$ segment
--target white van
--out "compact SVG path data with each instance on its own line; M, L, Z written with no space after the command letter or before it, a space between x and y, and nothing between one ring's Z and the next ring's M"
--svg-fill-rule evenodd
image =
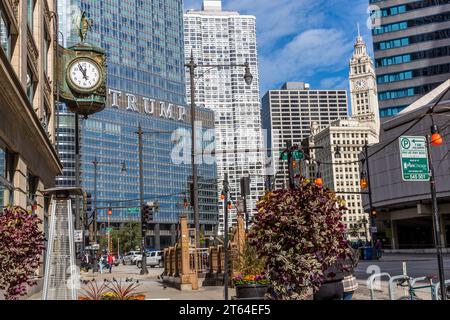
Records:
M163 263L162 259L163 253L162 251L151 251L147 254L146 261L146 265L152 267L163 267ZM136 264L138 268L142 268L142 258L140 255L136 260Z

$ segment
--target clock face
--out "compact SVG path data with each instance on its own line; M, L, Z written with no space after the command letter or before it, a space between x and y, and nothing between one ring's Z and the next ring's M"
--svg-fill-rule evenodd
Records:
M73 60L70 64L68 70L69 83L75 90L83 92L90 92L95 90L100 83L101 78L100 73L100 69L97 63L90 59L86 58L79 58Z
M366 87L366 81L363 79L359 80L357 80L354 85L354 88L357 90L365 89Z

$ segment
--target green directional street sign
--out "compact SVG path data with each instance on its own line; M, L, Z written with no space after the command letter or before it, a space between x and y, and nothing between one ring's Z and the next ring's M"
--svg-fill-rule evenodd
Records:
M109 233L113 230L112 229L110 226L110 228L106 228L106 232Z
M130 213L138 213L140 208L138 207L132 207L134 208L129 208L126 210Z
M427 148L427 139L423 136L403 136L399 138L402 178L405 181L430 181L429 166Z
M292 158L295 160L303 160L304 158L304 154L303 152L298 150L294 150L292 153ZM280 159L283 161L288 161L288 153L286 152L281 151L280 154Z
M304 153L302 151L296 150L294 152L293 150L292 156L294 160L300 160L304 159Z

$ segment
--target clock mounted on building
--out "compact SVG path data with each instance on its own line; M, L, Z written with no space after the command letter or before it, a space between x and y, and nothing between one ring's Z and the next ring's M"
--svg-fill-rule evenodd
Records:
M81 93L90 93L95 92L98 87L101 83L101 67L92 59L85 57L80 57L72 60L69 64L67 71L67 78L69 86L74 90Z
M362 90L366 88L366 81L363 79L361 79L356 81L355 80L354 87L357 90Z
M103 110L106 103L106 83L107 71L106 54L103 49L86 42L87 33L92 27L93 22L87 18L86 12L83 12L79 20L79 34L81 42L68 48L58 47L58 74L59 96L61 101L65 102L69 109L74 112L85 117Z

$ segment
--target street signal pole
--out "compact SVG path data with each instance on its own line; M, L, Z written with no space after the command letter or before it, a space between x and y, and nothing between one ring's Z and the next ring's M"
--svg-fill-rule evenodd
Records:
M247 211L247 197L250 193L250 176L246 176L248 177L242 177L240 181L241 189L241 195L243 199L244 210L246 225L246 232L248 232L249 224L249 214Z
M364 154L366 165L367 175L367 179L368 195L369 199L370 219L370 225L371 245L372 249L374 246L374 240L375 234L374 229L376 226L376 209L373 208L372 195L371 189L370 168L369 164L368 147L368 143L366 140L364 147Z
M226 172L224 175L223 187L224 203L223 201L224 213L224 298L227 302L228 298L228 262L229 258L228 245L228 206L229 188L228 175Z
M431 146L433 142L432 138L430 139L427 135L427 146L428 160L430 168L430 185L432 201L432 207L433 219L434 233L435 243L437 255L439 275L440 288L441 300L447 300L445 278L444 268L443 261L442 248L441 233L442 233L438 208L436 188L435 172L434 167L432 160Z
M146 232L143 216L144 212L144 193L143 170L143 144L142 139L143 133L142 128L139 122L138 131L138 137L139 143L138 141L139 157L139 182L140 196L141 218L141 232L142 238L141 245L142 267L140 274L143 275L148 274L148 270L146 264L145 242Z

